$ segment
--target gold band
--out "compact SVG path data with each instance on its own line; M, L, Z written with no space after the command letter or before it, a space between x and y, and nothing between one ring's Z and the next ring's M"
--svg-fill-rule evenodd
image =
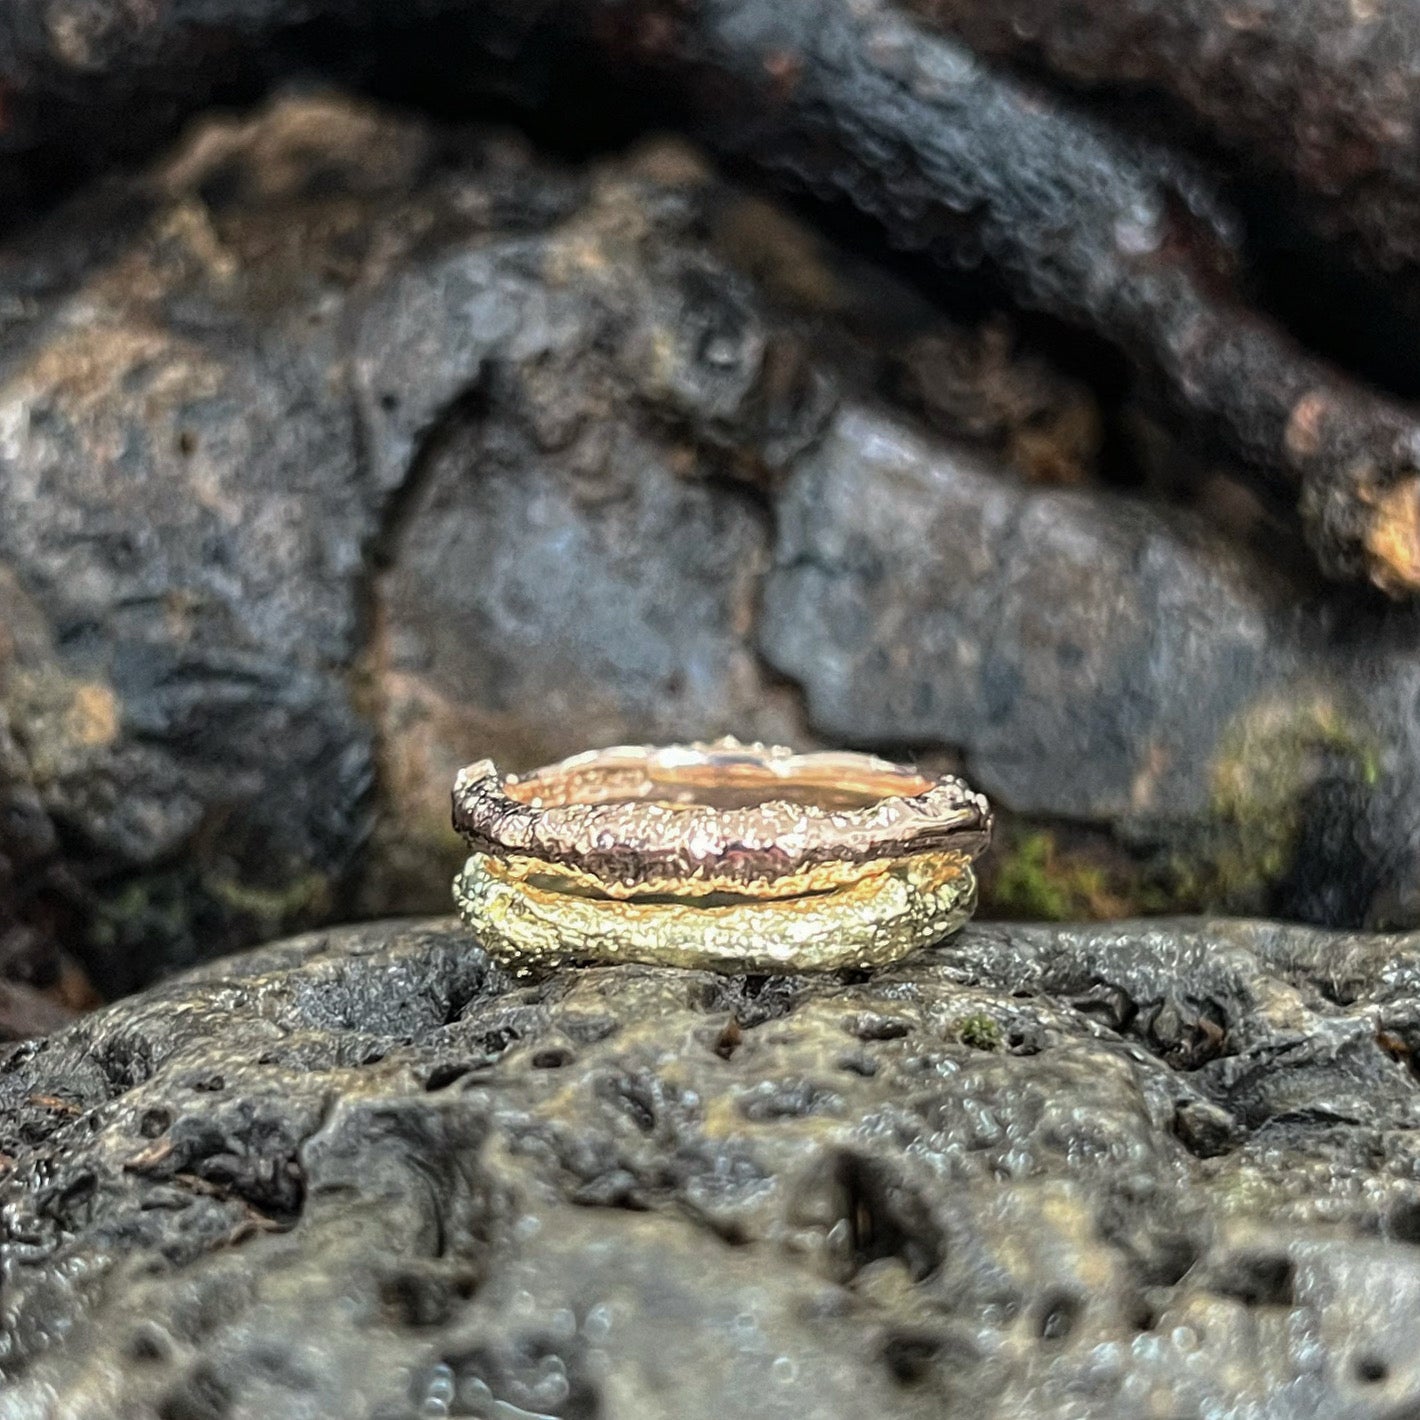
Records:
M581 868L517 854L489 856L504 864L509 879L594 898L628 901L679 899L710 905L726 905L734 899L763 901L811 896L843 887L910 860L907 855L899 858L830 860L795 869L770 880L747 884L741 879L725 877L708 870L693 878L667 874L646 875L632 885L624 881L609 882Z
M935 779L873 756L841 752L798 755L786 749L725 740L708 745L615 748L581 755L523 776L501 775L488 760L461 771L454 790L454 822L474 851L454 884L458 909L491 951L526 964L573 960L634 961L747 970L793 970L882 965L954 930L974 908L976 885L970 862L989 841L991 818L986 800L951 775Z
M806 897L756 900L706 907L684 902L647 902L585 897L529 884L505 861L475 852L455 881L455 898L460 912L492 954L513 962L552 965L575 961L630 962L734 971L792 971L879 967L948 935L970 917L975 905L975 879L968 861L955 854L925 854L867 874L843 888Z

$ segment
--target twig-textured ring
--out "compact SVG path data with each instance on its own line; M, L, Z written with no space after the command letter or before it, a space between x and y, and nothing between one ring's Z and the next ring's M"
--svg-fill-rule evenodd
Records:
M454 825L474 850L453 885L459 911L490 951L519 965L580 961L630 961L736 970L809 970L882 965L949 934L970 916L977 892L971 862L989 842L991 817L987 801L954 776L935 778L873 756L844 752L796 754L787 749L725 740L705 745L616 748L590 752L524 775L503 775L486 759L459 772L453 795Z

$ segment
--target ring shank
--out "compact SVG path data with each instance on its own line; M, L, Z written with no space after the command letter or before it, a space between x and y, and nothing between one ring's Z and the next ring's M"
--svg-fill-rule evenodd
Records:
M897 871L876 875L819 897L752 902L713 908L628 902L612 903L541 889L511 878L500 860L474 853L454 883L459 913L475 928L486 947L515 968L589 960L740 971L826 970L882 967L950 934L970 917L975 905L976 883L970 865L952 856L922 855Z

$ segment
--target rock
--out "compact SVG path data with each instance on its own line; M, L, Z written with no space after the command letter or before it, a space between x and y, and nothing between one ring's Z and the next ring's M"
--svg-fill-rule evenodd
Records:
M602 172L573 214L537 235L449 251L410 266L366 316L357 358L364 403L391 482L413 469L382 552L369 657L379 707L391 832L377 842L363 900L373 912L442 905L463 850L449 832L449 788L475 747L510 767L529 767L598 744L702 738L730 732L772 739L806 737L796 698L765 675L752 641L758 592L770 555L770 522L762 497L725 475L758 479L814 442L833 405L827 377L811 369L791 330L770 326L753 286L687 237L709 179L698 167L688 189L652 182L634 167ZM415 452L408 430L431 430Z
M866 383L874 374L809 361L807 339L723 253L732 253L795 309L867 317L889 305L906 341L920 340L928 312L880 278L839 279L826 249L764 203L749 204L715 182L694 155L664 144L623 162L573 174L498 136L459 139L333 96L288 97L248 120L212 120L130 190L89 193L3 257L8 288L23 293L0 340L0 418L10 433L0 485L0 715L0 856L19 867L1 910L50 942L71 941L104 991L119 994L186 962L336 915L443 907L460 849L446 822L452 773L477 750L525 766L596 743L733 733L810 743L797 694L762 666L753 630L773 533L764 489L819 438L841 378ZM1022 378L1000 349L932 319L938 348L905 350L928 414L977 409L969 435L1001 456L1077 467L1089 399L1038 362ZM1053 460L1049 430L1058 424L1072 453Z
M1304 579L1176 511L1072 490L1029 489L1000 476L966 451L928 442L889 414L844 406L817 447L797 462L779 496L774 567L765 583L759 641L772 666L804 687L810 724L829 740L958 748L972 782L1017 814L1110 826L1118 839L1163 855L1169 898L1334 922L1413 923L1420 847L1415 696L1420 623L1414 614L1316 596Z
M1410 1320L1420 1302L1420 1198L1415 1159L1420 937L1355 936L1261 922L1181 920L1094 927L972 926L942 946L867 980L593 968L512 982L447 921L376 925L309 935L205 967L11 1051L0 1070L3 1315L0 1416L172 1416L530 1414L566 1417L772 1415L1136 1416L1142 1414L1395 1416L1420 1403Z
M358 646L365 546L376 531L380 494L361 467L348 398L342 311L362 258L359 195L406 193L425 149L417 132L315 104L283 110L252 136L245 169L228 126L208 130L146 189L147 205L108 226L80 203L56 262L42 234L8 253L7 286L27 293L1 345L0 601L11 645L0 662L0 697L22 752L12 779L53 827L49 908L74 915L88 961L104 989L121 992L192 956L197 932L216 950L331 911L366 830L373 761L370 730L354 713L345 679ZM297 159L320 131L327 195L309 203L310 158Z
M0 854L33 862L19 917L67 924L96 980L109 993L129 990L166 968L351 910L361 881L364 903L402 904L401 853L414 860L418 905L444 904L454 843L446 822L451 771L478 744L521 760L604 738L795 730L791 700L762 683L749 638L754 593L769 550L764 515L745 493L694 481L709 443L723 460L748 443L760 458L788 458L821 424L826 397L755 311L750 287L688 237L694 205L629 174L602 188L489 137L442 158L431 129L319 96L282 101L255 120L210 122L136 189L145 201L114 229L83 198L59 217L65 237L39 238L9 253L9 286L32 291L0 344L0 628L0 707L13 730L0 764L11 815L0 828ZM363 875L371 823L381 809L398 819ZM374 794L378 743L386 747L384 794ZM766 369L787 383L765 394Z
M18 1040L45 1034L59 1029L73 1020L77 1012L50 995L18 983L0 983L0 1040Z
M1044 917L1214 905L1346 924L1420 923L1415 614L1316 584L1265 536L1210 531L1175 506L1117 496L1098 469L1099 407L1030 337L954 322L920 294L715 178L693 152L665 143L571 170L506 136L443 129L333 95L288 95L249 117L210 120L142 177L96 187L0 252L0 741L0 942L22 941L29 966L0 973L45 990L82 968L110 996L201 958L333 918L443 909L460 849L446 822L453 770L481 753L518 768L599 743L735 734L800 743L846 741L958 762L1006 811L987 903Z

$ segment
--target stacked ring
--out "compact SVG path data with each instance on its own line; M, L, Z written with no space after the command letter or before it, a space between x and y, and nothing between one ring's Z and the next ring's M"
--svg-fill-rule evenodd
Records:
M873 756L843 752L805 754L728 739L705 745L616 748L590 752L524 775L503 775L487 759L460 771L454 790L454 824L473 850L453 889L460 913L491 952L517 966L626 961L732 970L812 970L883 965L948 934L971 916L977 892L971 862L989 842L991 817L986 800L952 775L935 778Z

